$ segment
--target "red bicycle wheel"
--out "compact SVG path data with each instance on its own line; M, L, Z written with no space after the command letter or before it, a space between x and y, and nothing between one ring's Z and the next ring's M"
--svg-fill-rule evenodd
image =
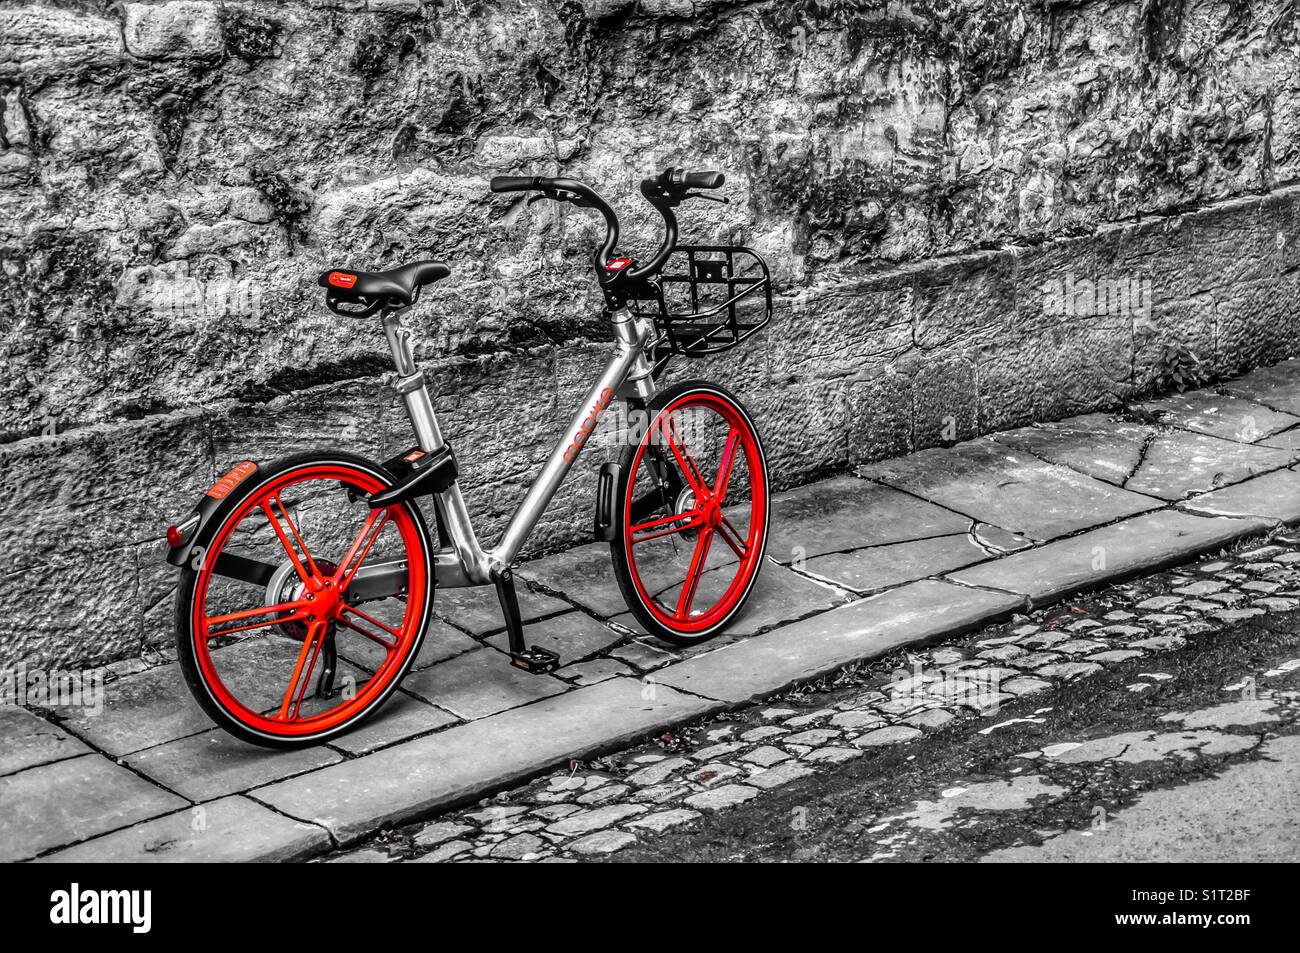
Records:
M718 633L741 611L753 588L763 561L768 525L768 485L766 465L756 428L740 403L720 386L688 381L660 394L648 410L648 424L636 445L625 448L619 477L617 535L611 545L617 579L630 610L648 632L673 643L692 643Z
M419 509L408 503L372 511L363 497L393 484L390 476L368 461L346 454L307 454L271 465L226 507L224 516L193 564L184 571L178 597L178 658L197 701L220 726L242 739L270 747L296 747L319 743L352 727L374 712L396 687L418 653L432 608L431 543Z

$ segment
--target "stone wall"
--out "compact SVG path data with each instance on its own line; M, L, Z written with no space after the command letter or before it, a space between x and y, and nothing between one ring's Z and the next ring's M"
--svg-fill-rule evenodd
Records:
M0 662L103 663L169 638L173 570L160 562L160 530L231 463L346 440L375 455L404 444L403 423L384 388L386 356L380 331L327 313L311 278L326 266L381 267L432 255L454 266L413 319L482 534L492 540L601 359L601 330L584 258L600 227L586 212L490 198L485 181L495 172L562 172L594 182L624 213L629 247L652 243L654 215L634 194L638 179L666 163L726 170L731 205L690 207L683 216L690 239L746 242L767 254L782 292L772 328L751 346L675 373L706 373L735 386L759 417L779 485L978 433L1114 405L1165 383L1171 361L1193 355L1219 375L1300 353L1296 304L1300 70L1293 2L922 0L918 2L627 0L349 0L0 3L0 526ZM613 440L587 457L535 538L535 551L575 542L587 531L592 469Z

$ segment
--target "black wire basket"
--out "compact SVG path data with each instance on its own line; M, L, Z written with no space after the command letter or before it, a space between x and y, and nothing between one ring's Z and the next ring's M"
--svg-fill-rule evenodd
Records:
M773 313L770 270L760 255L747 247L711 245L678 245L656 279L645 285L629 305L636 315L653 318L660 336L656 344L656 356L661 360L673 353L696 358L732 348L767 325Z

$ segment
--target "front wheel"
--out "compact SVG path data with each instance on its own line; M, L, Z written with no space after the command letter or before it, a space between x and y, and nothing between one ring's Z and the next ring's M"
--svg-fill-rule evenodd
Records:
M418 654L432 608L431 541L419 509L409 502L372 510L364 497L393 485L392 476L372 463L347 453L308 453L273 463L226 501L213 534L183 572L177 600L177 647L180 666L198 703L220 727L243 740L267 747L292 748L322 743L355 726L377 710L394 691Z
M625 600L638 622L651 634L674 644L691 644L721 632L744 607L761 569L768 528L769 498L766 465L757 431L745 408L725 389L698 380L676 385L656 396L649 406L643 434L623 451L617 491L616 535L611 545L615 574Z

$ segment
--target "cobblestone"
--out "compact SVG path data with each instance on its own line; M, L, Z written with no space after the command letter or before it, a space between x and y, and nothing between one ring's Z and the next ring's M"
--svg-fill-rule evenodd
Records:
M733 807L758 795L758 790L749 786L738 784L729 784L707 791L693 795L685 799L684 803L695 809L715 811Z
M592 855L612 853L630 845L636 841L636 835L629 832L616 830L604 830L582 837L569 845L569 849L579 854Z
M680 808L653 813L630 821L626 826L636 829L644 829L659 833L695 819L702 815L697 811Z

